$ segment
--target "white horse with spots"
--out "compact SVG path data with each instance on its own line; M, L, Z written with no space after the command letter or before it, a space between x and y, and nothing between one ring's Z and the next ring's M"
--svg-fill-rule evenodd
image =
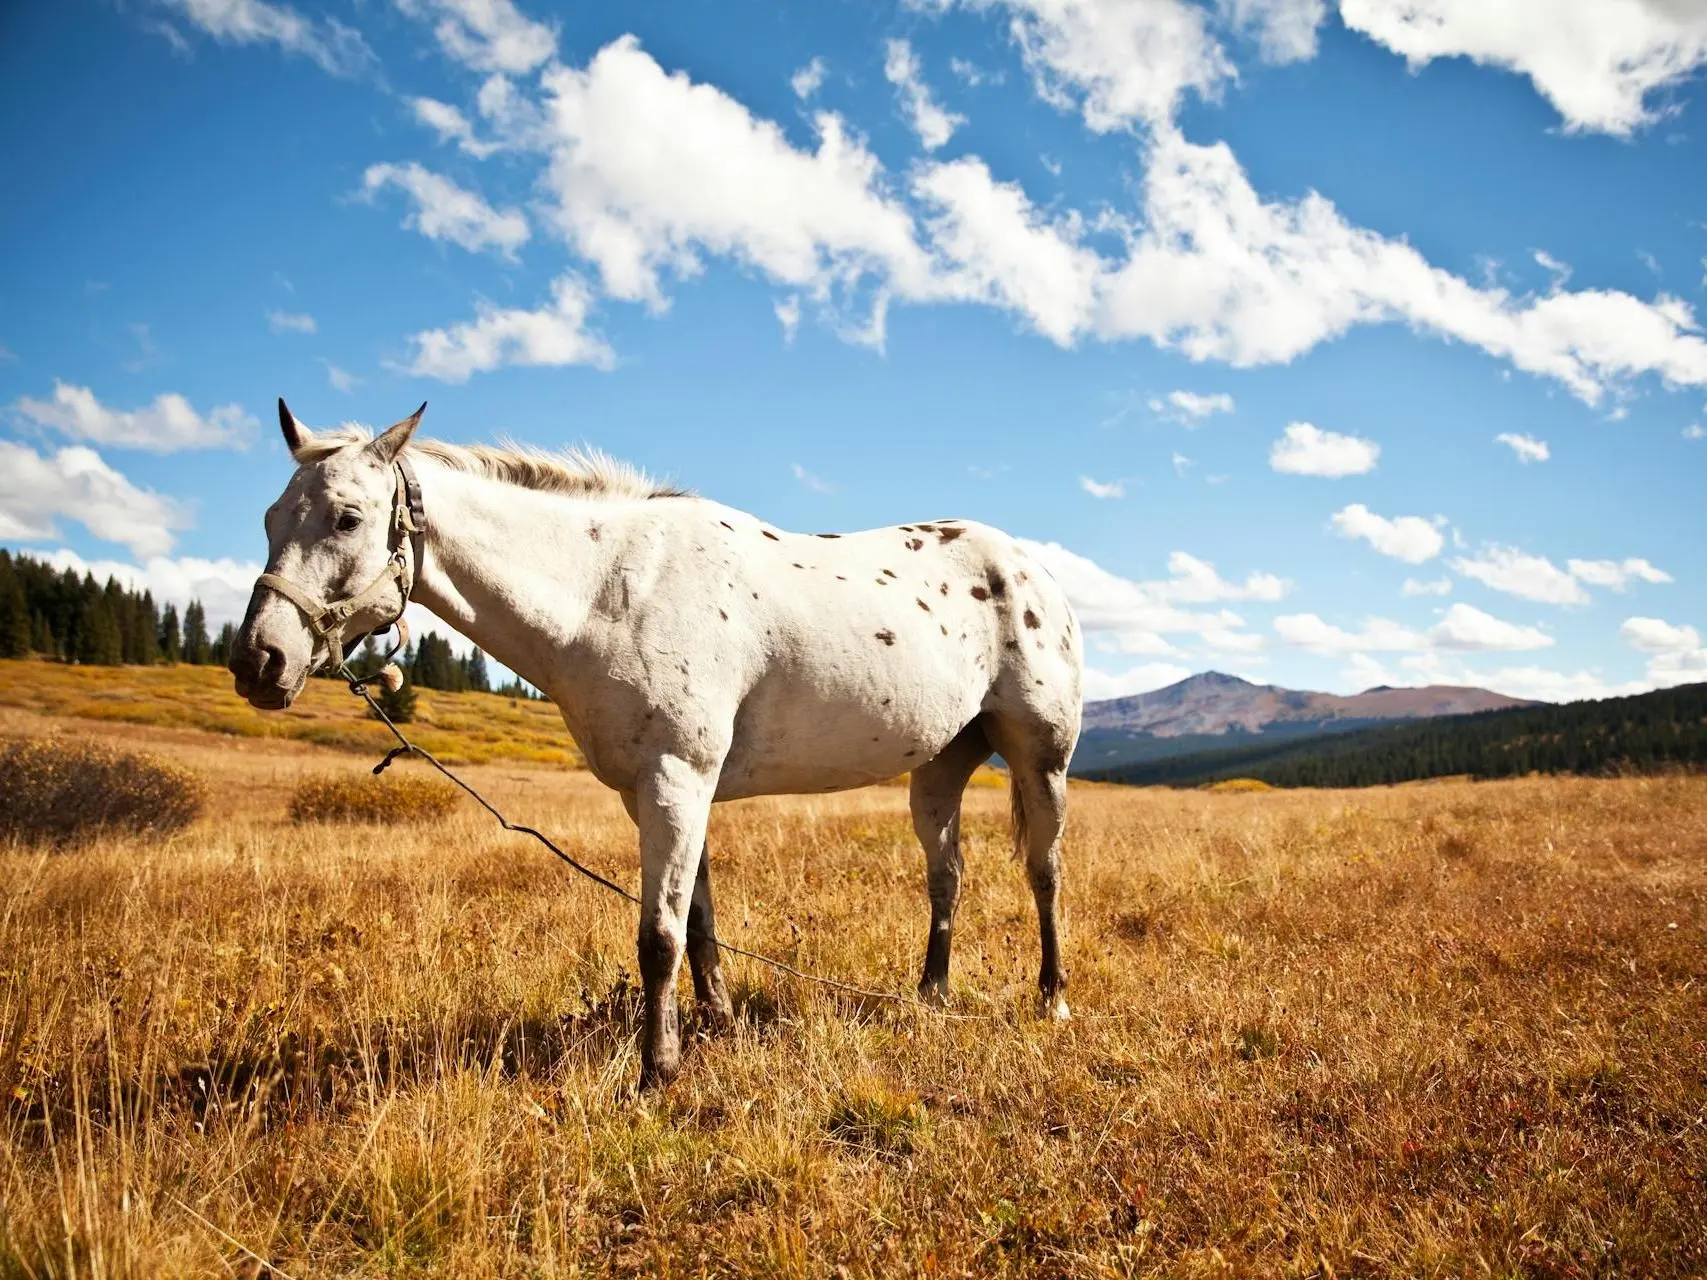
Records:
M719 967L705 842L710 805L721 799L856 788L911 771L911 815L927 859L931 922L920 996L946 1000L952 926L961 886L959 807L969 775L995 752L1009 765L1015 848L1024 861L1040 912L1042 1012L1067 1016L1056 916L1066 771L1080 725L1082 660L1080 628L1058 584L1011 536L969 521L935 521L844 535L795 535L703 498L659 486L605 458L412 441L421 412L377 436L351 426L313 435L279 402L282 432L299 467L265 518L269 571L258 581L230 662L238 693L263 710L287 707L336 647L393 622L411 597L550 696L597 779L619 792L639 831L642 883L638 946L644 986L643 1083L666 1082L680 1066L674 982L685 950L700 1005L719 1024L732 1015Z

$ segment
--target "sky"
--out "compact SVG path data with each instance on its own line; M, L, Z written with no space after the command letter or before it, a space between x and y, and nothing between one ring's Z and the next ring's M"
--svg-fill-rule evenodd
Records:
M1707 680L1707 90L1707 0L721 0L567 6L505 0L26 0L0 7L0 304L0 545L206 603L215 623L240 616L265 549L260 517L290 474L272 406L281 394L306 424L392 423L428 400L424 431L448 440L594 446L783 527L824 532L949 517L979 519L1022 538L1066 587L1088 635L1087 699L1142 692L1210 668L1291 687L1349 692L1376 685L1469 684L1555 701Z

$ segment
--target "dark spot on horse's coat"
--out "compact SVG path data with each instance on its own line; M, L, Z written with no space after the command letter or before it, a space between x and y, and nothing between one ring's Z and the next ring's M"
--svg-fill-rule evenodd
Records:
M916 551L922 548L923 544L923 540L919 538L915 537L907 540L905 545L909 550Z
M893 632L888 629L875 633L877 639L888 645L892 646L895 641L895 636Z
M1035 686L1042 687L1045 682L1041 679L1034 680Z
M970 593L973 598L981 601L989 599L989 592L984 586L976 586L970 589Z
M921 609L927 613L931 612L930 606L922 599L916 599L916 602Z
M915 750L910 750L904 753L904 758L909 758L915 756L918 752Z
M1016 574L1016 583L1023 584L1029 580L1028 574L1024 571L1021 571Z
M939 588L940 595L947 596L949 593L949 589L948 585L945 581Z
M1036 629L1040 627L1040 622L1034 611L1028 608L1024 612L1023 617L1026 626L1031 629Z
M950 527L945 527L935 530L941 543L950 542L960 537L964 532L964 528Z
M990 593L997 599L1004 599L1006 592L1006 584L1004 580L998 573L991 571L988 578Z
M1005 646L1007 649L1017 651L1020 646L1018 641L1010 639L1005 642Z
M720 609L719 613L722 620L727 621L729 616L725 610Z
M1039 639L1034 642L1036 647L1040 652L1044 647L1043 640Z
M836 579L840 581L847 581L845 575L836 574Z
M720 520L719 523L727 530L733 531L733 526L728 523L728 522Z
M892 579L899 577L891 570L886 568L882 570L883 574Z
M768 530L763 530L763 536L772 540L780 540L778 535Z
M887 586L890 580L880 577L874 580L877 585Z
M886 698L882 699L881 705L886 706L891 705L892 699L888 697L884 697Z
M841 535L834 533L820 533L814 536L826 539L836 539L841 537Z
M755 600L759 599L759 595L756 591L752 593L752 598Z
M946 625L939 624L942 635L946 637L949 634Z
M588 527L588 535L591 540L596 542L600 540L601 536L601 531L599 525L593 524Z
M913 526L902 525L904 526L898 526L898 530L905 532L913 532L914 528Z
M793 562L792 567L798 569L802 569L805 567L803 565L797 562Z

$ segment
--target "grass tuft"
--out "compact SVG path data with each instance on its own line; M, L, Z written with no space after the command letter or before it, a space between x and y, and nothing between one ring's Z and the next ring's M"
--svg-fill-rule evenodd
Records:
M434 821L448 814L461 794L452 784L438 779L394 775L389 773L376 777L369 774L330 774L303 779L293 791L289 812L291 820L297 823L331 822L393 824Z
M195 820L203 806L206 791L201 781L187 770L143 754L125 752L87 742L70 742L49 738L0 744L0 836L28 843L63 846L106 831L156 839L180 830Z

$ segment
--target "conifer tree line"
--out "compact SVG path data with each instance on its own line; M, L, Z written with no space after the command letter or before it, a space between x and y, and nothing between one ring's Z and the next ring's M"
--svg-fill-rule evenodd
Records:
M204 606L192 599L180 615L173 603L159 609L150 591L135 592L110 577L103 586L88 572L80 577L73 569L60 570L24 554L14 555L0 548L0 657L15 658L38 655L65 662L93 665L176 663L224 665L235 631L228 622L217 635L210 636Z
M181 615L173 603L160 608L149 591L135 592L110 577L103 586L90 574L58 569L29 555L0 550L0 658L42 657L86 665L142 665L165 663L224 666L230 654L236 628L229 622L211 636L202 603L191 599ZM398 658L411 685L449 692L494 692L517 698L540 698L536 692L515 679L494 690L484 654L477 649L459 658L446 638L431 631ZM378 669L379 652L369 641L356 668Z
M1195 786L1236 777L1254 778L1282 787L1354 787L1391 784L1431 777L1465 775L1480 779L1542 774L1642 774L1707 768L1707 682L1625 697L1509 709L1430 719L1352 732L1208 751L1103 770L1084 770L1084 778L1141 785Z

